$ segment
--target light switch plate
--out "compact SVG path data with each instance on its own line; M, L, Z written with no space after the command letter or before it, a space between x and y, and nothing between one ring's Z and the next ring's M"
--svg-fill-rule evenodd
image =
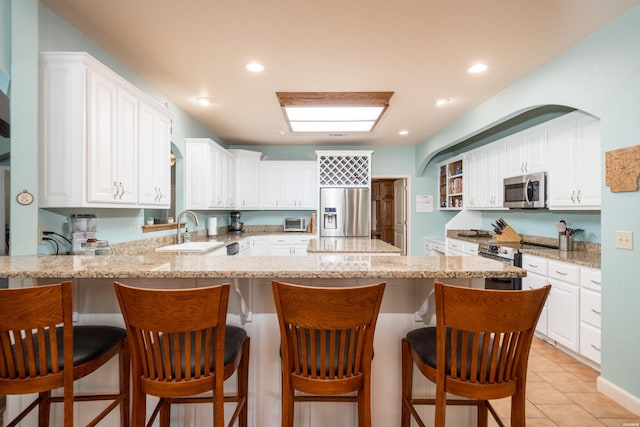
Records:
M616 231L616 248L620 249L624 249L633 250L633 231Z

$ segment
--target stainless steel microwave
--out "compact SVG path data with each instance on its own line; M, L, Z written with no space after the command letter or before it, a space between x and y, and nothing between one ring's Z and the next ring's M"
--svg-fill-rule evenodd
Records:
M510 208L522 208L526 209L533 208L547 208L546 187L546 172L539 172L530 174L512 177L504 179L504 199L503 206Z

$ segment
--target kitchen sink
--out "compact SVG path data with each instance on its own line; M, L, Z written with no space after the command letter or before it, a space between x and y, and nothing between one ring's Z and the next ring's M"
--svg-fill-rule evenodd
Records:
M187 242L179 244L175 244L156 248L155 250L158 252L182 252L201 253L205 253L221 247L225 245L225 242L219 241L200 241L196 242Z

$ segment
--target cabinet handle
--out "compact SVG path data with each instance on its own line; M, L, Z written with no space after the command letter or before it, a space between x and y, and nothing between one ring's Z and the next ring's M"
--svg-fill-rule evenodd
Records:
M596 314L599 315L601 315L601 312L592 308L591 307L591 311Z
M534 288L532 286L528 286L528 289L533 290Z
M575 203L575 191L576 190L572 191L571 198L570 196L572 203Z
M114 199L118 199L117 198L119 192L118 188L117 183L115 180L113 183L113 187L114 191L113 196Z
M121 190L120 194L119 195L119 199L123 199L122 198L125 192L124 186L123 185L121 181L119 184L119 186Z
M538 268L538 265L530 264L528 264L529 267L534 268Z
M521 165L521 172L526 172L525 163L526 162L522 162Z
M591 347L597 351L601 351L601 348L593 344L590 344Z
M565 276L569 273L563 272L556 270L555 272L560 275Z
M527 172L528 170L528 161L525 161L524 164L524 172Z
M593 280L594 279L589 280L592 281L590 282L597 285L601 285L601 282Z
M581 203L581 190L578 190L576 198L577 198L577 202L580 203Z

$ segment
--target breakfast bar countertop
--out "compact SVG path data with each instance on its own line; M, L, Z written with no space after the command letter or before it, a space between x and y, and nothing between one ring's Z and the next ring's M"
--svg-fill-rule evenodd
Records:
M419 256L350 255L346 254L329 255L287 256L218 256L150 253L141 255L81 256L50 256L40 255L8 256L0 257L0 277L13 278L213 278L265 278L269 279L288 278L414 278L514 278L527 276L525 270L496 261L480 257L451 256L447 257Z

